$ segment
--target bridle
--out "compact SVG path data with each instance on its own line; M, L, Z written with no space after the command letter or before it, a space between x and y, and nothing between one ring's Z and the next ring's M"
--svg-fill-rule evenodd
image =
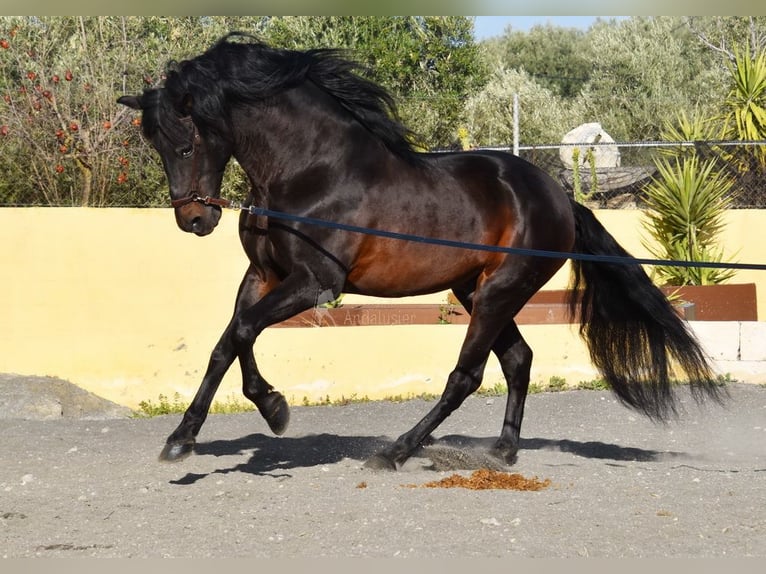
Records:
M249 217L253 218L254 222L253 229L261 233L268 229L268 220L266 215L262 213L257 213L255 209L265 209L265 199L263 204L260 208L256 208L248 204L244 206L240 203L217 197L199 195L198 160L199 156L198 152L202 141L197 127L192 120L190 115L180 120L185 123L191 123L192 129L192 144L190 153L192 161L192 167L190 193L184 197L176 199L171 199L171 205L175 210L192 203L200 203L207 206L212 205L224 208L229 208L249 212Z
M178 208L193 203L201 203L205 205L214 205L222 207L231 207L231 202L227 199L208 196L199 196L196 192L192 192L192 194L179 199L171 200L171 206L174 208Z
M205 205L213 205L221 207L230 207L231 203L229 200L216 197L199 195L198 160L199 156L198 152L201 144L201 138L197 127L192 120L190 115L180 120L185 123L191 123L192 129L192 142L191 153L192 163L191 186L189 195L178 199L171 199L171 206L176 209L192 203L201 203Z

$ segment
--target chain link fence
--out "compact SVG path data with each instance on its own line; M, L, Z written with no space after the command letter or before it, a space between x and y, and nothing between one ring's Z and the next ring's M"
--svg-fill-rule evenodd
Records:
M542 168L561 184L567 192L574 193L577 185L593 207L609 209L642 208L645 188L659 174L655 163L661 158L684 157L695 153L702 161L713 160L715 169L728 175L734 181L730 191L733 208L742 209L766 208L766 142L717 141L675 142L646 141L641 142L589 143L519 146L519 155ZM575 148L597 149L601 146L619 149L619 166L590 168L586 160L577 170L566 164L562 158L572 154Z

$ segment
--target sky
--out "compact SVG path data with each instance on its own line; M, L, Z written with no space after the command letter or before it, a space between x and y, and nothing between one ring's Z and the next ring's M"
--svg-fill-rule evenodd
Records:
M499 36L503 34L509 23L515 31L527 31L533 26L539 24L543 25L549 22L555 26L580 28L586 30L599 16L552 16L475 16L475 41L480 41L493 36ZM613 16L604 16L603 19L624 18Z

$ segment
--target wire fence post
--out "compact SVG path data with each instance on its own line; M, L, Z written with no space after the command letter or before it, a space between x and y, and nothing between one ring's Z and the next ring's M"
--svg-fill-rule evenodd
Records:
M513 93L513 106L512 110L513 124L513 154L517 156L519 155L519 98L517 93Z

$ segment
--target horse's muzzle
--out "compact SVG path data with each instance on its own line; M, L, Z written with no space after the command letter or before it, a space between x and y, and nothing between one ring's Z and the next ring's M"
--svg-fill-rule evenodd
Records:
M185 206L175 209L175 215L177 223L180 229L186 232L200 236L204 236L210 234L214 230L218 223L222 213L221 208L217 206L196 204L190 204Z

